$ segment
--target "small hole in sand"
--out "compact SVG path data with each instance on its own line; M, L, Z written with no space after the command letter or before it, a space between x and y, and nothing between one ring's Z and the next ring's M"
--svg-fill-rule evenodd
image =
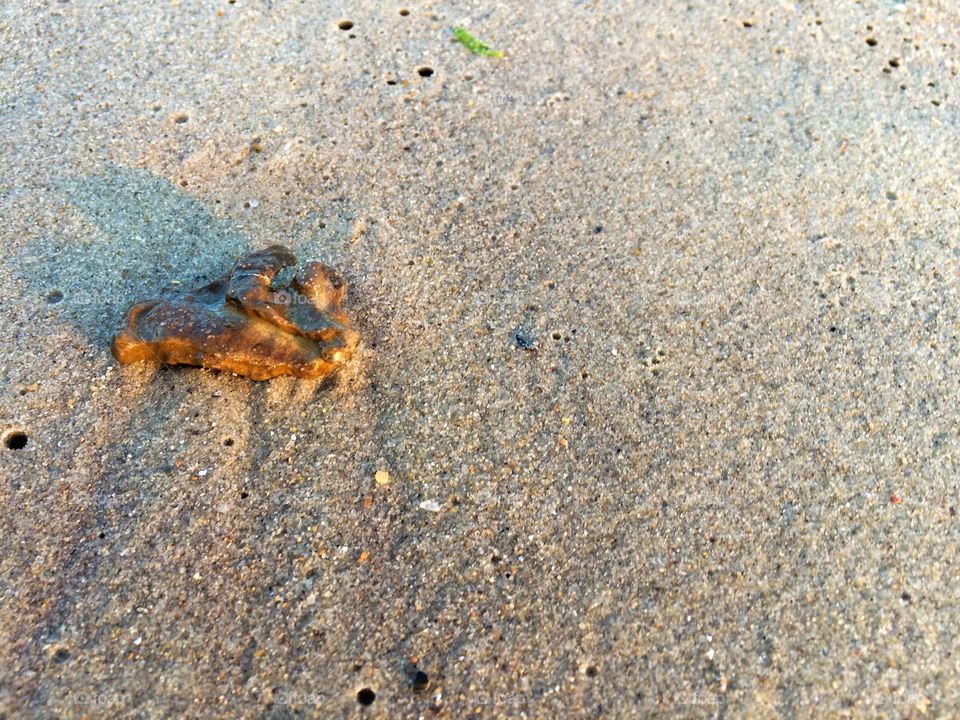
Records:
M54 290L47 294L46 299L47 304L55 304L60 302L63 300L64 296L62 292L58 290Z
M348 31L353 28L354 25L353 22L347 19L341 19L337 24L338 28L344 31Z
M229 447L234 445L234 440L231 438L227 438L223 441L223 445Z
M429 677L425 672L418 670L413 673L411 680L411 687L414 692L421 693L427 690L429 686Z
M434 71L431 67L427 66L420 66L416 68L417 74L422 77L429 77L433 75Z
M20 430L10 430L4 434L3 441L6 448L13 450L23 449L27 445L28 437L24 431Z
M364 688L357 692L357 700L360 705L365 706L370 706L376 700L376 694L371 688Z
M177 113L172 118L175 124L183 124L187 122L189 118L187 114L183 113Z
M410 12L407 8L402 8L399 10L399 14L404 17L409 16Z

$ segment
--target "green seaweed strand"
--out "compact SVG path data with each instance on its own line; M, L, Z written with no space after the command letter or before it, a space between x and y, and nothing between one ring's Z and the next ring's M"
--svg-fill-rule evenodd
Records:
M458 26L453 31L455 38L463 45L473 53L485 56L500 58L504 55L503 51L493 49L468 32L465 28Z

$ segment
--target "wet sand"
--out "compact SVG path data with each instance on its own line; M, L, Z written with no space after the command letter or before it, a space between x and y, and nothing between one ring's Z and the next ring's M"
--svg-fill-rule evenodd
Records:
M551 4L192 2L5 4L0 11L0 233L0 372L0 715L11 718L655 717L684 718L950 717L960 712L957 482L960 373L958 27L953 3L572 3ZM207 370L116 364L107 346L131 301L172 282L193 288L222 274L238 255L276 243L337 268L351 284L344 306L364 338L358 355L333 381L253 381ZM506 56L475 56L451 36L460 24Z

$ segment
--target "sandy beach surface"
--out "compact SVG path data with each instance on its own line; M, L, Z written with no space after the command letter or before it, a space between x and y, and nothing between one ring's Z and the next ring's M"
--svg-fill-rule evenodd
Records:
M960 467L960 142L960 22L955 1L912 2L389 2L13 0L0 4L0 433L0 718L951 718L960 714L958 471ZM257 382L207 369L117 364L107 346L132 301L171 283L190 288L221 276L239 255L276 243L337 268L351 284L345 306L363 337L359 354L333 380ZM460 25L505 56L478 56L453 38Z

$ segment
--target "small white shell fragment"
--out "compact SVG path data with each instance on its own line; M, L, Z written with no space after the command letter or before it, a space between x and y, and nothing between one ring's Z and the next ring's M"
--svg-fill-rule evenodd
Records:
M431 512L439 512L441 509L441 505L433 500L426 500L420 503L419 508Z

